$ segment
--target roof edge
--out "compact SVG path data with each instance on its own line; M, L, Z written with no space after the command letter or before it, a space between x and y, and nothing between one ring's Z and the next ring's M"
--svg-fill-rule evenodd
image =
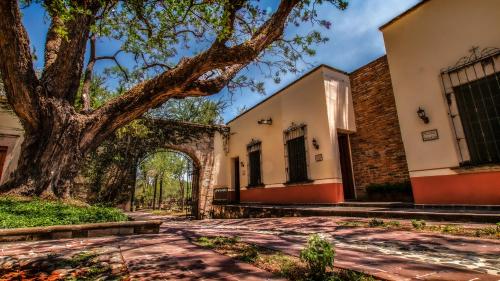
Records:
M430 1L431 0L422 0L422 1L416 4L403 12L390 20L386 23L379 27L379 30L382 31L387 27L391 25L408 14L409 14L424 4Z
M325 64L321 64L315 67L314 67L301 76L297 78L288 84L279 89L272 94L267 97L249 108L236 116L225 123L227 125L254 109L268 100L277 95L281 93L290 87L299 82L299 81L323 67L336 72L349 76L349 73L345 71L336 68Z

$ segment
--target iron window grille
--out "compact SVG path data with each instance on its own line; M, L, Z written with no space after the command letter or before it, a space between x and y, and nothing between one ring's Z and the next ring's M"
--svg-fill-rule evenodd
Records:
M487 48L480 50L474 46L470 55L462 58L453 66L441 71L441 77L453 129L461 162L460 166L500 163L500 70L498 65L500 61L500 48Z
M262 184L261 161L262 156L261 149L261 141L253 139L247 146L248 160L248 183L249 181L248 187L252 187L261 186Z
M287 183L297 183L309 181L309 177L307 143L307 127L304 123L298 125L293 123L290 127L284 131L285 159Z

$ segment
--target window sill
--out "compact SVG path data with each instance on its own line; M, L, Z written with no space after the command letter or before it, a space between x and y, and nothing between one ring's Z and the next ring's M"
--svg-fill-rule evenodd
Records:
M458 167L452 168L452 170L458 173L470 173L485 172L500 171L500 164L479 164L475 165L466 165Z
M265 188L265 185L264 184L261 184L257 185L250 185L245 188L249 189L260 188Z
M308 179L308 180L293 182L287 182L283 184L286 186L303 185L309 184L314 182L314 180L312 180Z

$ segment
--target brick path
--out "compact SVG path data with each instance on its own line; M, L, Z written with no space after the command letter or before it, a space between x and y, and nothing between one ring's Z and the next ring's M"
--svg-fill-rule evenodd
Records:
M214 235L224 235L239 236L245 241L280 250L293 255L297 255L311 233L321 233L328 237L335 243L337 252L335 262L336 266L360 270L388 280L500 280L500 241L496 240L460 237L447 235L390 230L381 228L341 227L336 224L342 218L322 217L310 217L306 218L280 218L189 221L177 221L166 218L161 231L187 236Z
M202 248L192 244L182 236L174 234L160 234L158 235L145 235L122 237L77 239L53 240L47 241L0 244L0 264L4 257L17 258L35 257L52 253L64 253L80 251L97 247L113 247L119 250L130 274L131 280L204 280L209 281L214 280L234 281L281 280L264 271L249 264L244 263ZM7 280L0 276L0 280Z
M36 256L53 252L61 253L103 246L115 248L120 252L130 272L132 280L274 280L272 275L255 267L191 244L186 237L205 235L237 235L246 241L277 249L296 256L310 233L322 233L331 239L336 245L336 266L360 270L388 280L475 280L500 280L500 241L495 240L455 237L446 235L400 231L393 231L384 229L339 227L336 222L343 219L322 217L308 218L291 218L193 221L180 220L164 217L156 217L164 220L160 234L119 237L14 243L8 244L0 244L0 256L17 257ZM143 218L152 218L152 216L143 214L134 214Z

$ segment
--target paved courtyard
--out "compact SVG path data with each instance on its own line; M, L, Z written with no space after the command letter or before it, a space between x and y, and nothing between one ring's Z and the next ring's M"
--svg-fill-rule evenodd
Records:
M250 265L199 247L191 243L189 238L204 235L224 235L239 236L242 240L283 251L292 255L298 255L310 233L321 233L331 239L336 247L335 266L360 270L390 280L500 280L500 241L496 240L468 238L445 235L392 230L377 228L345 227L337 224L341 218L324 217L216 220L193 221L135 213L136 218L148 219L153 218L162 219L164 223L158 235L146 235L119 237L14 243L0 245L0 256L20 259L39 256L52 252L61 253L105 246L114 248L119 252L133 280L279 280L268 273Z

